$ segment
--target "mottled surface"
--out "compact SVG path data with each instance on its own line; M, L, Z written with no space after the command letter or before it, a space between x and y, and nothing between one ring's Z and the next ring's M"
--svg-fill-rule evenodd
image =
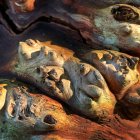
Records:
M72 51L53 45L36 41L30 39L25 42L20 43L19 51L15 68L13 70L14 73L20 77L26 78L30 81L34 83L49 94L58 98L62 100L74 108L91 118L95 118L97 117L102 118L109 115L113 113L114 107L116 102L114 97L109 90L105 81L100 72L90 65L85 63L81 63L79 59L74 57Z
M7 85L5 84L0 84L0 109L1 111L5 103L6 95L7 92L5 88L3 87Z
M124 95L126 90L138 82L139 80L138 64L139 58L137 57L133 57L129 55L122 53L114 51L108 50L94 50L96 51L92 51L84 55L83 58L84 59L95 66L100 71L107 81L109 86L115 95L116 95L117 99L121 99Z
M130 139L134 140L140 138L139 135L140 131L136 123L129 121L121 120L119 116L112 116L108 118L101 122L100 121L101 125L92 121L76 115L72 112L67 109L67 110L58 102L40 93L36 93L32 92L34 88L30 86L26 86L26 85L20 82L14 80L0 79L1 83L6 84L5 88L7 91L6 101L4 107L4 109L0 111L1 115L0 116L0 139L11 140L19 140L19 136L21 140L27 139L28 140L48 140L54 139L61 140L65 139L78 140L92 139L94 140L103 138L111 140L116 138L121 139ZM136 135L132 134L135 132ZM123 126L122 124L123 121Z
M2 0L0 3L0 73L2 80L0 80L1 90L0 101L1 105L0 116L0 135L1 139L12 140L27 139L31 140L36 139L42 140L55 139L61 140L62 139L82 140L89 139L97 140L101 139L110 140L119 139L117 140L128 139L136 140L140 138L139 132L140 124L139 117L140 111L139 96L139 73L140 69L139 56L139 6L140 2L137 0L108 0L110 1L100 0L96 1L92 0L82 1L84 0L49 0L45 1L41 0ZM11 73L17 57L18 50L24 52L23 59L19 63L25 61L22 68L28 76L20 74L14 75ZM34 46L34 42L28 41L26 42L28 45L26 49L23 47L19 48L19 42L26 40L30 38L36 40L44 46L48 46L46 50L50 50L44 52L44 47ZM46 56L42 56L41 60L47 59L47 65L42 65L45 61L37 61L38 68L34 70L34 66L32 67L32 57L35 61L39 54L47 54ZM45 95L50 96L59 102L56 102ZM9 79L12 78L12 81L4 80L5 76ZM37 91L43 86L45 91ZM46 41L44 44L38 41ZM22 83L27 83L28 87L25 85ZM117 104L115 105L114 96ZM91 110L86 107L92 107ZM23 42L20 46L24 46ZM27 65L29 67L26 72ZM37 83L33 82L37 79ZM94 118L98 115L98 119ZM56 65L49 65L51 63ZM28 77L31 75L34 77Z

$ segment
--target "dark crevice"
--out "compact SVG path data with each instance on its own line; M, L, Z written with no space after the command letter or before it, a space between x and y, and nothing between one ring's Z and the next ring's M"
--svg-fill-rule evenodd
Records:
M18 32L14 32L18 35L21 34L28 29L33 25L40 22L49 23L50 23L51 19L49 17L45 17L43 16L41 17L40 17L31 23L26 27L22 29L18 29L17 28Z
M84 44L87 44L87 42L85 38L83 38L83 36L81 34L80 30L75 27L72 25L68 23L65 23L67 22L60 20L62 19L56 19L58 18L51 17L51 22L53 22L64 26L68 27L73 30L77 32L78 32L78 33L80 36Z
M19 29L12 20L7 14L6 12L8 8L7 6L3 7L5 6L0 5L0 9L2 16L5 21L7 25L3 25L7 27L6 28L10 33L18 35L21 34L33 25L37 23L38 22L43 22L52 23L50 22L54 23L67 27L77 32L78 32L78 33L81 38L83 43L86 44L87 44L86 41L86 39L84 39L80 32L81 31L77 29L77 28L70 24L64 21L63 21L60 19L55 18L51 16L47 17L44 16L40 17L31 23L26 27L22 29Z
M20 121L24 120L23 116L19 115L18 118L18 120L22 120Z
M16 26L6 13L7 8L8 10L7 6L0 5L0 10L3 20L5 20L5 21L7 25L4 25L9 32L13 34L15 34L19 33L19 31Z
M53 117L52 115L47 115L45 116L43 121L46 123L51 124L56 124L57 122Z
M44 16L40 17L31 23L25 28L21 30L18 29L14 30L16 29L12 30L17 34L21 34L33 25L40 22L49 23L53 23L63 26L67 27L74 31L76 31L79 35L81 39L84 44L88 44L86 43L86 39L84 39L80 32L80 30L79 30L72 25L68 23L67 23L64 21L63 21L60 19L55 18L51 16L47 17ZM15 28L14 26L12 29Z

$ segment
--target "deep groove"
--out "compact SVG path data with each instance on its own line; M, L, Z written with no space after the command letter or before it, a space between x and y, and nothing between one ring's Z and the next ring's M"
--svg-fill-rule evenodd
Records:
M42 16L37 19L28 25L26 28L20 29L15 25L11 18L7 15L6 11L8 8L1 5L0 6L0 10L3 18L6 22L8 26L9 29L5 28L11 33L12 30L12 34L16 34L17 35L21 34L33 25L38 22L45 22L49 23L53 22L57 24L65 26L77 32L81 38L83 43L86 44L87 44L86 41L85 37L84 39L80 32L80 30L79 30L72 25L63 21L60 19L55 18L51 16L49 17Z
M84 44L87 44L86 40L82 35L80 31L81 30L79 30L75 27L73 25L69 24L64 21L60 20L62 19L57 19L53 17L51 17L51 22L53 22L64 26L68 27L73 30L76 31L77 31L81 38Z
M14 32L13 33L17 34L21 32L17 29L17 27L16 26L6 13L7 7L5 7L1 5L0 6L0 10L3 18L6 22L7 24L9 29L5 28L10 32L11 32L10 29Z

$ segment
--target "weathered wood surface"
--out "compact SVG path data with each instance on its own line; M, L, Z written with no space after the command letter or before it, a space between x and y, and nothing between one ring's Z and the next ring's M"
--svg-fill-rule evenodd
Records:
M36 120L32 115L29 117L28 126L26 121L21 116L21 110L14 116L7 117L2 113L6 111L6 107L10 103L9 96L13 97L10 91L13 89L13 85L19 86L16 82L12 84L8 82L7 91L6 101L4 107L1 111L0 134L3 139L23 139L38 139L42 140L49 139L82 139L80 140L91 139L96 140L103 139L110 140L133 139L135 140L140 139L140 123L139 116L140 112L139 75L139 39L139 4L140 4L138 0L114 1L105 1L101 0L95 1L89 0L85 1L73 0L49 0L45 1L37 0L27 0L23 1L13 0L14 1L4 0L0 2L1 7L0 12L0 73L1 79L8 77L15 78L15 75L12 75L11 70L18 55L19 42L30 38L41 41L51 41L52 46L55 45L64 48L68 48L74 52L74 56L83 61L92 65L100 72L107 83L109 89L116 99L117 103L112 114L106 118L102 118L98 120L93 119L90 115L76 109L70 104L68 106L56 98L55 101L49 97L40 94L44 94L51 95L46 91L45 93L40 91L28 92L29 96L37 102L41 100L41 104L37 104L39 109L44 107L44 111L39 113L41 114L45 111L45 115L50 115L55 116L56 121L49 118L49 121L57 122L53 127L53 131L49 131L48 127L40 125L34 128L35 121L41 118L37 115ZM17 97L17 95L21 94L21 98L25 99L21 104L20 108L26 109L25 101L29 98L24 92L18 93L14 93L14 101ZM127 12L123 17L116 13L118 7ZM33 82L18 76L18 80L23 80L21 86L24 82L33 84ZM106 55L106 52L102 51L104 49L109 49L113 51L108 51L111 55ZM116 6L115 3L124 4L132 4L130 5L122 5ZM1 96L2 102L5 96ZM8 129L7 125L13 129ZM55 111L51 108L56 107ZM115 54L113 50L118 51ZM5 81L1 84L7 84ZM63 116L64 121L63 122L61 116ZM34 120L30 122L31 117ZM135 4L135 8L131 6ZM49 108L51 112L47 112ZM112 9L116 9L112 12L111 14ZM99 48L99 51L94 51ZM113 80L108 79L112 77ZM16 87L17 91L20 89ZM115 42L109 42L113 40ZM105 71L102 71L102 67ZM29 135L26 136L27 132Z
M24 138L29 139L36 136L39 139L49 139L53 138L60 139L73 139L77 140L79 139L83 140L88 139L105 139L109 140L116 139L140 139L139 135L140 131L135 123L130 121L123 120L118 116L114 116L100 122L101 124L96 123L89 120L76 115L69 110L65 111L64 106L50 98L46 96L36 93L32 93L32 89L31 86L27 87L21 83L14 81L11 82L7 80L3 80L1 86L2 90L3 90L2 94L5 94L5 90L7 91L7 95L5 98L5 104L1 112L1 123L0 130L1 128L0 137L2 139L20 139Z
M81 1L66 1L61 0L59 1L55 0L41 1L37 0L36 2L30 0L32 6L34 4L34 8L32 7L32 11L22 11L22 7L17 5L14 1L6 4L10 7L5 11L8 16L8 20L12 22L12 27L17 33L25 29L35 22L41 20L61 24L78 31L82 38L84 42L88 43L92 47L95 49L110 49L130 53L136 54L140 55L139 48L139 27L140 29L139 23L140 11L138 6L140 1L130 1L130 0L122 2L123 1L117 1L119 2L113 1L114 2L99 1L99 4L95 5L98 2L92 1L83 2ZM21 9L17 11L12 9L15 6ZM105 7L101 7L100 3L104 3ZM132 5L128 5L130 2ZM136 5L135 8L133 5ZM121 13L119 14L116 13Z

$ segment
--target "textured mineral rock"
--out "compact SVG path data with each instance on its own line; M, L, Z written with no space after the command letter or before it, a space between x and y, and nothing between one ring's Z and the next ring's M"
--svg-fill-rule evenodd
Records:
M99 71L92 66L81 61L77 58L73 56L73 52L67 49L57 46L37 41L29 39L25 42L20 42L17 63L12 71L19 77L28 80L38 86L48 94L56 97L62 100L74 108L91 118L103 118L113 113L114 107L116 102L113 94L109 90L105 81Z

